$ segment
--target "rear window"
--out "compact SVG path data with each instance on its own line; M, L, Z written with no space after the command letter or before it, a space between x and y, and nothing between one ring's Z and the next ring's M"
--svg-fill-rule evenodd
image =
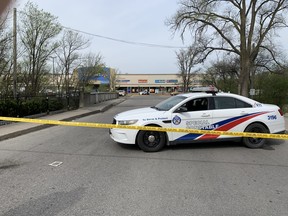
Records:
M220 97L216 96L215 98L214 96L215 109L225 109L242 108L247 108L252 107L252 105L241 100L231 97Z

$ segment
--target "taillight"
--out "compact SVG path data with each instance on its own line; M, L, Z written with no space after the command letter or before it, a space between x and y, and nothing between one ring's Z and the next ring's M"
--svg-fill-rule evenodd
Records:
M281 109L278 109L278 113L279 112L282 117L283 115L283 113Z

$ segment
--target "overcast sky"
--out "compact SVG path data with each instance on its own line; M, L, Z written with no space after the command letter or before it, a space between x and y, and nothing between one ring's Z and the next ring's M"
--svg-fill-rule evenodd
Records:
M185 47L191 44L191 38L185 38L185 44L180 38L179 32L175 36L166 24L165 26L165 21L172 16L173 16L179 7L178 0L82 0L30 0L38 5L39 9L46 11L57 17L62 26L93 34L134 43L142 43L176 47L174 48L165 48L144 46L110 40L99 37L86 35L87 38L91 39L91 45L87 50L87 52L99 53L104 57L104 61L108 67L119 69L121 74L130 73L149 73L178 73L177 62L175 52L179 51L180 47ZM16 7L20 10L29 0L17 0ZM280 34L282 35L281 44L287 45L287 30Z
M175 52L185 45L180 38L179 34L174 36L169 27L165 25L165 21L177 11L178 5L178 0L83 0L30 0L38 5L38 8L57 16L59 21L63 26L101 36L122 40L129 42L144 43L175 47L177 48L171 48L151 47L119 42L91 36L87 35L91 40L91 45L86 52L101 53L107 66L118 69L122 73L176 73L178 72ZM15 6L20 10L29 0L18 0ZM189 42L187 37L187 45Z

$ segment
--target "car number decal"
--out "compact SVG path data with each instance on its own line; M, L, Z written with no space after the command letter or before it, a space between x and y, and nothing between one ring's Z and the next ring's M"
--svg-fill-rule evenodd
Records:
M277 116L275 115L268 115L268 120L277 120Z

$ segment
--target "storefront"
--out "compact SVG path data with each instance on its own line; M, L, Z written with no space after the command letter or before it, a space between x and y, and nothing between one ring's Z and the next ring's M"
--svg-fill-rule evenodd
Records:
M171 92L176 90L180 90L182 85L181 82L181 77L180 77L176 74L119 74L116 80L116 88L125 90L128 93L137 93L141 91L147 90L151 93L154 93L159 94L157 93ZM199 85L200 81L199 76L197 76L193 81L193 85Z

